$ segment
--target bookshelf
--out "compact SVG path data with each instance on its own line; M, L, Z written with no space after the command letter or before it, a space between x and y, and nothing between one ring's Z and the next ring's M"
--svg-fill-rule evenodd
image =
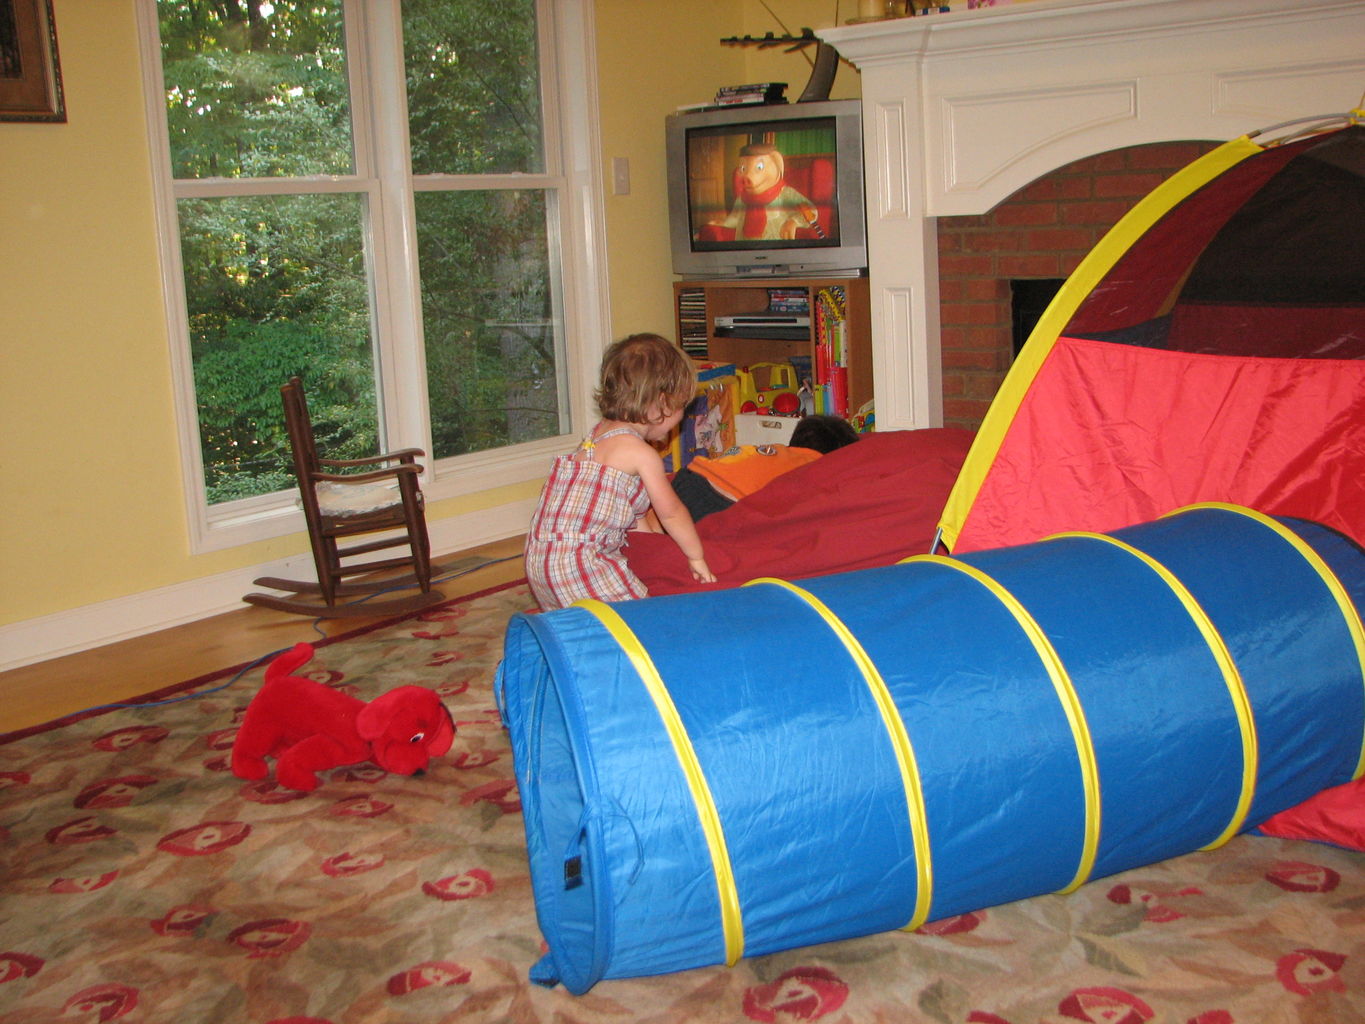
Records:
M740 365L794 361L811 367L817 383L834 383L838 377L846 378L847 414L855 413L872 395L870 311L868 280L864 277L819 278L710 279L675 281L674 292L678 343L694 358ZM716 318L770 314L808 315L810 326L797 328L750 328L740 324L717 334Z

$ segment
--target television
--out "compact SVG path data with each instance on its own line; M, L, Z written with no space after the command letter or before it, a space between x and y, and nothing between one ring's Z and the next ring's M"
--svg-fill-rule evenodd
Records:
M713 278L756 276L856 276L865 272L867 262L860 100L764 105L741 105L673 114L665 120L671 248L674 272L684 277Z

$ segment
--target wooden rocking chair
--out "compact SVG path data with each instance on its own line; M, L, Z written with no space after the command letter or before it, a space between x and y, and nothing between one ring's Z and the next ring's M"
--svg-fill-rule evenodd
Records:
M255 585L288 592L291 597L252 592L244 596L245 602L284 611L324 618L400 614L444 601L444 594L431 589L432 566L416 457L423 455L421 449L410 448L360 459L334 460L319 457L302 382L296 376L281 388L286 427L318 579L314 582L265 577L254 580ZM390 558L342 564L344 559L401 546L407 553ZM388 535L342 547L340 540L378 532ZM416 590L411 595L369 600L376 594ZM338 599L361 594L365 599L345 602ZM393 575L391 570L411 568L407 575Z

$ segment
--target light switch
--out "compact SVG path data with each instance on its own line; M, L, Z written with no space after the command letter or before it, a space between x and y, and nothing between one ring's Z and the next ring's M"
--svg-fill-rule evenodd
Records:
M630 173L628 157L617 157L612 160L613 190L614 195L628 195L630 191Z

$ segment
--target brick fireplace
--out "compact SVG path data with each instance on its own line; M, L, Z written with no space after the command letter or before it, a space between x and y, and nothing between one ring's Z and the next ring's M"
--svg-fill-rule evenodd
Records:
M1039 301L1043 303L1117 219L1164 179L1215 146L1212 142L1170 142L1131 147L1077 160L1033 181L985 214L942 217L937 220L940 341L944 425L977 429L1015 354L1017 315L1032 323L1026 304L1021 311L1018 285L1038 284Z
M1358 104L1365 73L1365 4L1357 0L1042 0L991 7L821 29L817 34L857 68L861 76L875 403L879 429L978 424L1010 361L1010 281L1063 277L1123 211L1209 145L1297 119L1346 112Z

